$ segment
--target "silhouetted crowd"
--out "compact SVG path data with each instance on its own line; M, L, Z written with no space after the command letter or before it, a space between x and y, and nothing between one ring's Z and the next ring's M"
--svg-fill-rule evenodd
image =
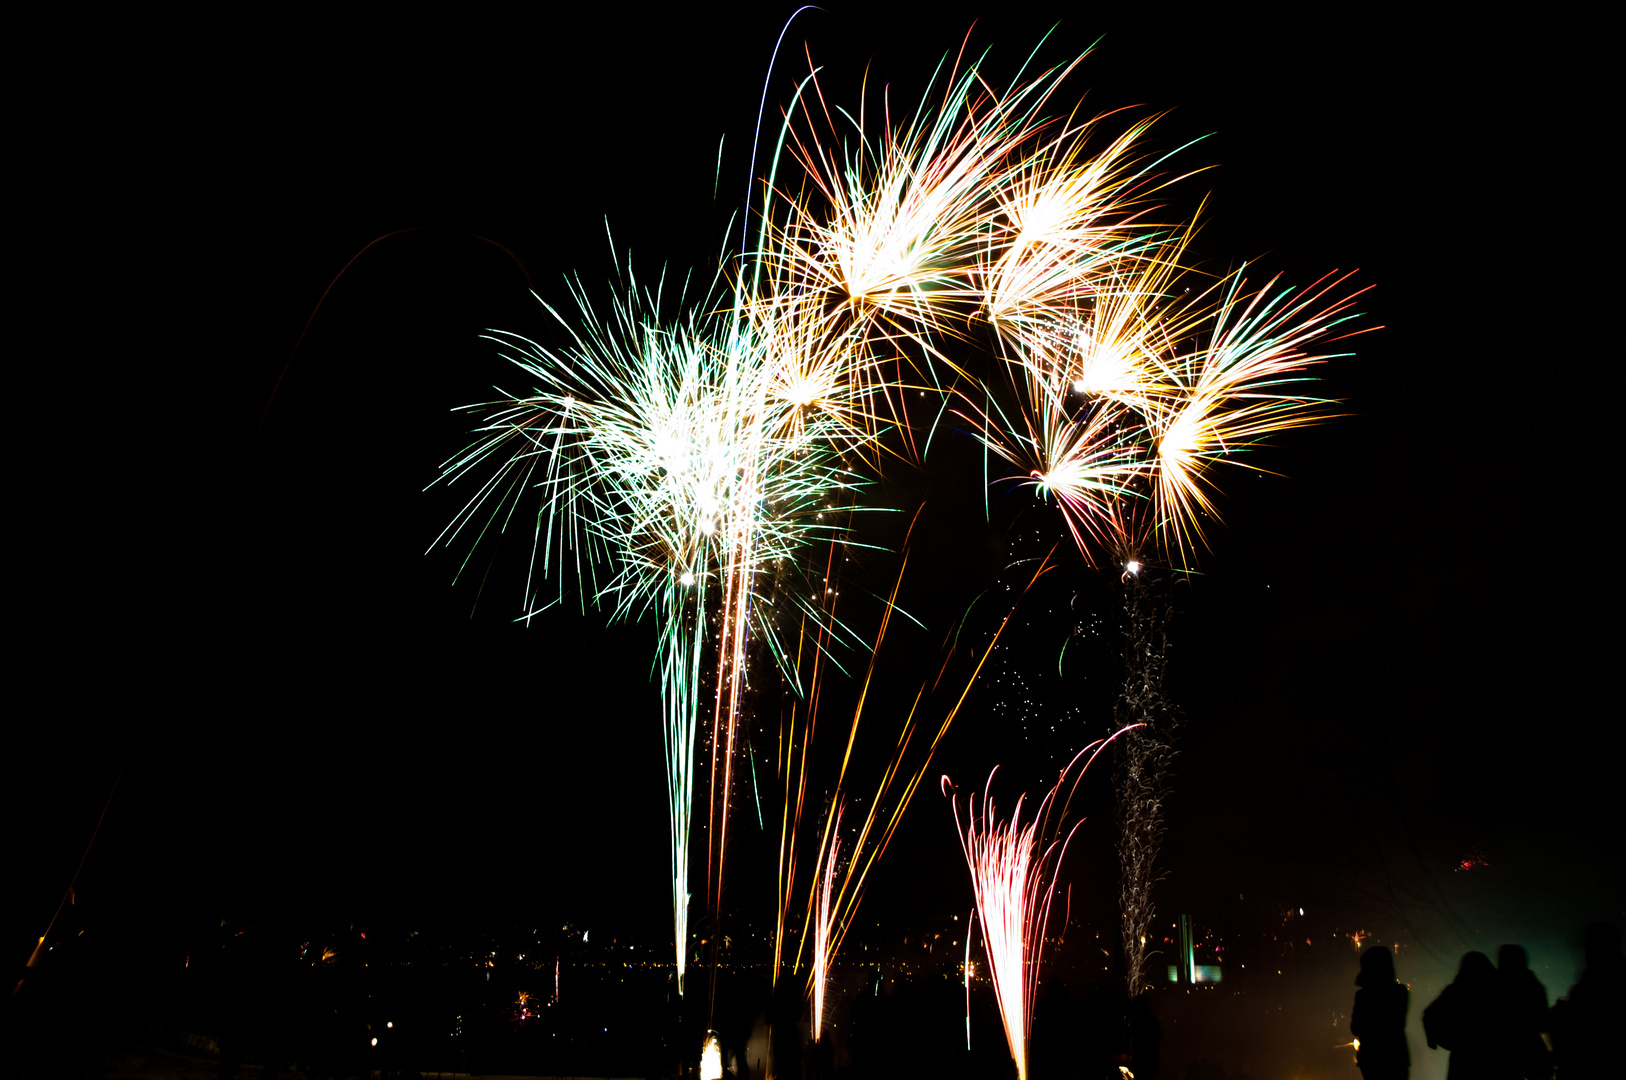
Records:
M1462 958L1457 976L1421 1014L1427 1047L1450 1052L1448 1080L1551 1080L1623 1076L1621 1039L1626 1035L1626 967L1619 928L1603 922L1588 927L1585 939L1586 969L1567 997L1549 1008L1546 989L1529 969L1526 951L1519 945L1502 945L1495 966L1483 952L1469 952ZM1411 1060L1404 1035L1410 990L1397 980L1391 951L1378 945L1362 954L1350 1029L1357 1046L1357 1062L1365 1080L1406 1080Z

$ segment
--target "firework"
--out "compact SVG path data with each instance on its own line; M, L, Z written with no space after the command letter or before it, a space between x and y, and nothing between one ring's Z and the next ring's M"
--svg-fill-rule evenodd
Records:
M990 773L979 815L975 794L968 798L967 819L960 821L957 793L951 796L951 806L970 873L989 969L1010 1050L1021 1080L1026 1080L1028 1043L1056 874L1078 822L1064 836L1051 827L1053 811L1057 822L1064 820L1073 789L1108 740L1095 741L1075 756L1040 803L1034 821L1022 822L1023 796L1019 799L1009 821L999 821L989 793L997 768ZM1085 754L1090 755L1072 782L1058 811L1056 796L1067 783L1069 773ZM945 794L952 786L946 774L940 782Z
M442 479L477 484L441 539L474 541L518 525L532 534L523 619L561 601L570 580L588 603L619 619L651 617L657 625L654 670L662 691L678 988L683 991L697 759L703 708L711 712L706 882L719 918L736 740L750 646L764 645L807 705L780 740L784 786L775 975L793 896L805 885L817 1037L825 980L866 878L928 765L903 768L918 716L913 708L839 874L841 800L864 698L856 710L810 882L798 881L796 856L822 660L839 628L823 588L797 589L810 546L835 540L857 484L850 460L878 467L888 426L920 458L903 392L951 387L989 452L1018 467L1017 480L1054 500L1085 559L1106 548L1126 564L1146 547L1183 563L1212 513L1213 467L1276 433L1324 416L1323 402L1302 393L1303 370L1349 313L1340 278L1308 291L1248 291L1240 271L1192 294L1184 253L1193 226L1158 223L1152 197L1172 181L1143 147L1153 116L1102 142L1105 118L1054 120L1041 115L1081 57L996 93L961 50L911 119L872 138L862 98L855 115L829 105L814 73L797 85L761 182L756 245L740 252L725 302L714 292L675 319L628 274L619 300L602 316L575 282L571 318L547 308L572 343L556 351L509 333L488 335L535 385L487 404L474 443L444 466ZM1063 852L1012 822L1003 857L1040 876ZM1008 379L973 380L947 345L986 343ZM986 795L982 834L973 812L968 837L993 845ZM926 762L966 697L963 692L931 742ZM895 782L904 782L887 821L877 817ZM852 135L837 138L833 115L852 122ZM800 178L780 182L787 158Z
M1082 57L995 95L974 62L962 67L963 55L942 75L940 100L922 105L912 118L871 138L864 99L854 113L836 110L853 128L842 136L814 73L799 86L771 161L746 305L792 316L813 341L848 340L831 354L858 357L854 375L874 375L884 354L909 346L932 360L918 371L926 386L966 373L940 346L979 320L1015 330L1052 319L1054 311L1093 294L1117 267L1152 256L1163 241L1163 232L1143 222L1147 196L1159 186L1138 146L1151 120L1135 124L1097 154L1084 153L1101 119L1061 123L1040 117L1040 111ZM775 186L786 153L800 168L800 186ZM855 381L893 400L902 380L877 384Z
M1327 401L1304 392L1306 367L1340 354L1310 352L1350 317L1354 296L1333 296L1348 276L1319 282L1303 294L1274 287L1248 294L1242 272L1230 275L1193 298L1180 288L1183 241L1169 246L1167 260L1143 261L1132 276L1104 284L1086 310L1000 329L1013 391L1005 405L991 392L961 391L957 411L973 423L989 451L1027 472L1011 479L1033 486L1041 498L1053 497L1082 554L1091 563L1102 549L1126 563L1151 543L1170 561L1185 564L1203 538L1202 519L1215 517L1212 469L1281 432L1324 418Z
M534 391L473 408L487 413L473 444L443 467L443 480L483 475L479 487L442 536L448 543L469 532L478 538L510 527L523 499L537 497L524 618L558 601L568 576L580 582L583 599L621 619L653 614L658 625L656 667L663 696L671 845L671 886L679 986L686 966L689 853L707 619L721 623L714 723L734 713L751 616L771 641L773 595L764 586L814 538L831 535L819 512L855 482L830 448L837 422L825 411L812 411L792 424L786 416L803 407L774 392L784 376L767 341L743 325L688 316L674 327L659 323L659 295L640 294L634 280L607 320L599 317L577 286L580 328L547 308L572 335L574 346L557 352L512 334L488 334L534 383ZM553 600L538 600L537 577L558 579ZM716 739L731 753L732 723Z

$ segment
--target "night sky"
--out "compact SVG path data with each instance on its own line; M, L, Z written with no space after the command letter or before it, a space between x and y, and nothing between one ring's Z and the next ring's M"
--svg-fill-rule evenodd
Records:
M761 82L788 5L739 12L583 10L433 21L230 16L195 53L174 44L182 25L109 27L80 54L100 89L94 109L62 103L45 111L37 204L49 211L16 320L42 323L31 353L30 436L13 542L26 547L9 755L5 943L18 963L49 920L122 765L123 775L76 892L97 919L161 943L211 920L294 917L485 929L533 918L592 920L653 941L669 933L665 810L651 624L616 625L568 606L519 627L524 536L482 553L454 587L461 550L428 550L458 500L431 483L469 426L456 408L523 385L477 334L489 326L559 340L528 290L564 307L571 273L601 300L618 253L642 276L711 272L744 203ZM1184 167L1217 166L1176 186L1171 204L1186 214L1208 193L1200 255L1299 284L1357 269L1367 334L1317 375L1343 415L1248 457L1265 472L1230 469L1202 575L1177 587L1171 683L1185 718L1159 909L1224 921L1231 893L1273 910L1302 905L1416 945L1443 979L1461 951L1522 939L1554 996L1575 978L1570 945L1587 920L1626 918L1616 792L1621 748L1613 657L1619 608L1603 462L1617 351L1601 333L1603 185L1582 26L1373 19L1347 8L1281 22L1233 13L1115 16L1059 5L928 5L804 12L789 32L767 95L772 119L813 55L827 96L855 104L863 75L903 113L968 28L997 86L1058 21L1038 55L1048 65L1097 47L1066 84L1066 104L1170 113L1150 135ZM1006 803L1107 727L1114 684L1111 628L1056 659L1071 630L1114 618L1112 582L1067 556L1030 599L946 743L864 903L880 922L968 908L971 894L936 775L975 785L1001 763ZM994 487L987 518L970 437L948 429L921 470L875 487L899 511L927 502L901 603L925 624L890 641L865 732L883 750L953 619L1067 534L1028 489ZM1113 912L1105 769L1065 873L1085 918ZM759 928L772 916L771 864L745 787L739 788L732 917ZM897 561L869 552L855 580L884 589ZM895 543L903 515L876 515L875 542Z

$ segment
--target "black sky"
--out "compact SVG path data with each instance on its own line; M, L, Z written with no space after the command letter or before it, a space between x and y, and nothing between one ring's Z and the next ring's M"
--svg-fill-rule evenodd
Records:
M610 7L435 21L231 17L198 49L177 46L181 25L113 26L78 56L95 105L66 97L38 110L38 205L46 211L18 319L38 328L32 374L20 534L27 537L8 804L14 881L4 928L13 951L42 931L122 761L129 763L79 890L86 901L156 926L290 910L457 922L584 910L658 934L666 918L663 784L648 630L564 611L528 631L514 625L520 543L453 588L454 554L425 554L453 503L428 485L465 428L451 409L513 384L479 330L550 331L526 290L566 304L565 273L596 289L614 268L605 224L641 274L710 268L743 201L762 76L789 5L740 14L670 8L641 16ZM1189 209L1210 192L1202 254L1298 282L1358 268L1370 333L1320 375L1348 414L1256 458L1284 476L1233 475L1205 575L1178 594L1176 685L1190 721L1169 855L1171 904L1202 903L1204 883L1239 874L1286 895L1332 889L1337 875L1306 860L1373 824L1339 794L1387 782L1441 860L1483 851L1520 907L1507 926L1620 914L1619 816L1610 793L1620 749L1611 659L1618 633L1603 457L1613 374L1595 253L1605 202L1582 26L1489 24L1339 10L1279 20L1233 13L1105 15L1062 5L928 5L802 13L770 82L769 116L813 55L828 95L853 102L863 73L903 111L969 27L992 80L1008 79L1053 24L1039 58L1059 63L1100 42L1066 86L1091 109L1173 110L1152 136L1190 166L1219 166L1182 184ZM932 636L1055 522L1004 497L989 525L953 475L902 482L932 494L938 541L922 546L917 590ZM1099 734L1089 689L1057 683L1019 733L985 708L956 727L939 768L976 780L997 762L1037 778L1053 752ZM874 890L878 910L907 911L922 879L965 893L946 810L924 793ZM1054 668L1055 628L1099 596L1072 566L1024 630L1037 668Z

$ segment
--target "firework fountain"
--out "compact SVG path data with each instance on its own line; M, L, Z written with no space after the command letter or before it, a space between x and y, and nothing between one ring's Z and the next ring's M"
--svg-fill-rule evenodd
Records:
M975 793L968 797L966 820L961 821L958 799L946 774L939 784L949 796L970 874L989 968L1007 1040L1020 1080L1026 1080L1031 1026L1056 876L1067 846L1080 821L1061 834L1071 796L1079 781L1110 738L1090 744L1071 760L1040 803L1033 821L1022 822L1023 795L1008 821L998 821L990 793L997 768L989 775L979 815ZM1068 774L1087 753L1089 757L1068 786ZM1057 808L1056 795L1067 785L1067 796Z

